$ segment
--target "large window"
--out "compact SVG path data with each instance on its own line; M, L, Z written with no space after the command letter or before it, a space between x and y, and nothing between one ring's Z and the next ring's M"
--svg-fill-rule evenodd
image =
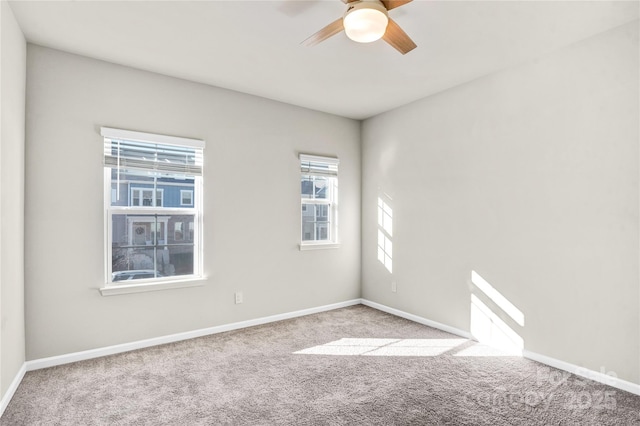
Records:
M136 284L166 283L199 278L202 274L201 236L202 232L202 162L204 141L164 136L106 128L101 131L104 138L106 258L106 282L108 287Z
M338 203L338 168L339 160L335 158L323 157L300 154L301 174L301 248L323 247L334 247L338 242L337 211Z

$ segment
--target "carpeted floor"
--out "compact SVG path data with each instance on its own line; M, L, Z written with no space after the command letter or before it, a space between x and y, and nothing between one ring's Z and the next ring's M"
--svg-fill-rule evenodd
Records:
M640 397L568 374L519 357L496 356L476 343L357 304L351 307L274 323L27 373L0 421L0 425L364 425L640 425Z

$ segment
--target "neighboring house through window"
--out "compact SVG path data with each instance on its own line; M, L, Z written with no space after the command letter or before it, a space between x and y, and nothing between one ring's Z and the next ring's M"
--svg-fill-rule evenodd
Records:
M308 248L320 248L335 247L338 242L338 210L338 168L339 160L335 158L300 154L301 176L301 249Z
M104 139L106 258L106 287L113 287L118 285L163 283L200 278L202 274L201 236L202 232L202 170L204 141L106 128L101 128Z

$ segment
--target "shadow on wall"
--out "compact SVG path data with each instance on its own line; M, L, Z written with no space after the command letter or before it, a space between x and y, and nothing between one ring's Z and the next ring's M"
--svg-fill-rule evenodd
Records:
M514 328L523 328L525 324L524 314L486 280L475 271L471 271L471 283L470 330L473 337L482 343L498 349L503 352L515 355L521 355L524 348L524 340Z

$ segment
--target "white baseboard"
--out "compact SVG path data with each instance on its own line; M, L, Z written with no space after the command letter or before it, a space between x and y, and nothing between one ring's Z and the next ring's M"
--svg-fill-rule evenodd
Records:
M121 353L153 346L185 340L244 328L289 319L312 314L360 304L362 299L355 299L347 301L286 313L228 324L201 329L169 335L148 339L89 350L28 361L26 363L26 370L31 371L44 368Z
M28 361L23 366L0 402L0 414L1 416L21 381L26 371L30 371L129 351L194 338L245 328L322 312L360 304L459 336L468 339L474 339L469 332L374 302L364 299L354 299L348 301L276 315L186 332L133 342L95 349ZM525 350L522 355L528 359L592 380L635 394L640 396L640 385L620 379L566 362Z
M640 395L640 385L611 376L604 373L591 370L563 361L529 351L523 349L522 354L523 357L576 375L591 380L625 391L638 395ZM362 298L362 304L400 317L469 339L473 339L470 333L456 328L452 327L393 308L374 302Z
M523 357L576 375L581 377L601 383L636 395L640 395L640 385L632 383L604 373L591 370L563 361L529 351L525 350L523 352Z
M447 332L467 339L473 339L470 333L456 328L409 313L374 302L370 301L366 299L362 299L362 304L393 315L400 317Z
M22 380L27 370L25 362L19 370L14 379L0 401L0 418L4 412L16 391Z

